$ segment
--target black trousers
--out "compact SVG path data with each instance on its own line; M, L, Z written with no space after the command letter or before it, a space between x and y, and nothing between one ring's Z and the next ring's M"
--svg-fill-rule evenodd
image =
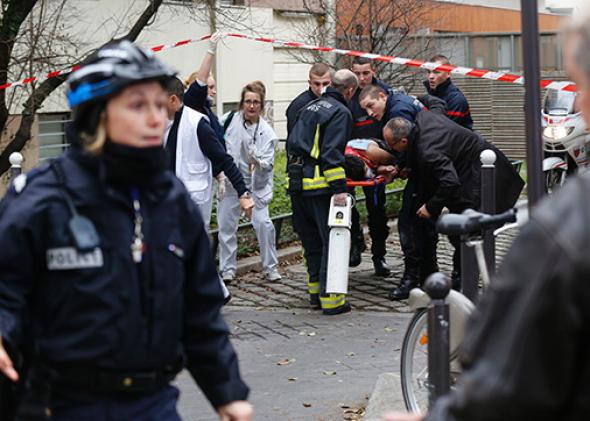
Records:
M402 203L398 220L398 229L402 251L404 256L404 262L405 276L418 280L423 280L431 273L438 271L436 247L437 249L438 236L435 225L436 219L432 218L426 219L418 217L416 213L419 208L424 204L419 201L419 188L418 181L413 177L409 177L403 192Z
M374 259L378 259L384 258L386 251L386 241L389 234L389 230L387 223L385 185L381 184L376 186L363 187L366 199L365 201L368 214L369 233L371 238L371 251ZM355 206L352 211L351 218L352 225L351 228L351 240L353 244L361 244L364 240L360 223L360 216ZM351 194L354 194L354 190L352 190Z
M308 285L309 292L313 294L316 293L325 294L326 286L329 237L329 228L327 223L329 214L331 195L323 195L309 196L298 193L291 193L293 226L302 243L304 255L306 261L309 278Z

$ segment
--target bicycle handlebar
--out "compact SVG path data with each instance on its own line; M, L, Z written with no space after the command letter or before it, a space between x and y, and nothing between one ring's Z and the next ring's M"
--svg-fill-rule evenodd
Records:
M517 210L514 208L496 215L491 215L478 212L471 209L467 209L461 214L447 214L440 217L436 225L438 232L447 235L473 235L485 230L498 228L506 223L515 222L516 218Z

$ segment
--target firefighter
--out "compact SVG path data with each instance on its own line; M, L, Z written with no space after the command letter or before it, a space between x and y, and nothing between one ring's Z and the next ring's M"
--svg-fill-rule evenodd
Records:
M347 197L346 178L344 167L345 158L344 151L351 134L352 117L347 105L358 86L358 80L350 70L342 69L334 74L331 85L322 96L301 110L299 117L288 138L288 164L289 190L291 197L293 213L293 225L302 242L308 270L308 286L311 307L322 309L324 315L333 315L347 312L351 309L344 294L325 294L329 238L328 217L332 195L337 206L345 206Z

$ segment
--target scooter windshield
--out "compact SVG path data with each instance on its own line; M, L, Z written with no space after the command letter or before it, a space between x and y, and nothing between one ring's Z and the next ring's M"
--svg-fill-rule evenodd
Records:
M575 112L574 107L576 98L575 94L567 91L549 90L545 97L544 110L545 114L556 115L566 115L571 114Z

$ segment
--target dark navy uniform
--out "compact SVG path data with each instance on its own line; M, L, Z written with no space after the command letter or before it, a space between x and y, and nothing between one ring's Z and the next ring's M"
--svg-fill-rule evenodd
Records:
M296 97L289 105L286 111L287 125L287 131L288 135L289 135L295 124L300 111L310 102L318 98L317 97L310 88L303 92Z
M149 185L138 190L145 248L141 262L133 261L130 247L134 233L134 210L129 190L106 183L101 159L81 151L75 140L71 149L57 161L65 176L63 184L49 166L42 167L12 186L0 205L0 333L13 349L32 344L32 386L49 390L40 404L52 407L56 419L76 419L86 404L105 409L123 405L122 411L109 414L115 419L138 419L174 419L176 392L167 384L183 366L187 368L214 407L248 397L248 388L240 377L236 356L228 337L228 329L220 314L223 296L208 239L200 213L180 181L169 171L159 173ZM65 200L64 188L79 213L92 221L99 236L99 246L85 253L77 249L67 227L73 215ZM88 405L85 415L92 419L106 419ZM135 407L139 412L132 416Z
M363 187L366 199L365 203L367 208L368 218L369 232L371 239L371 250L374 261L383 261L386 253L386 240L389 234L389 229L387 223L385 185L382 184L376 187ZM356 91L349 105L353 118L353 126L351 138L366 138L383 139L382 131L385 121L381 121L371 118L360 105L359 100L361 90L359 87ZM360 216L355 206L351 215L352 216L351 235L352 248L357 248L359 253L365 248L364 243L364 238L360 224ZM387 93L391 95L391 88L383 82L374 77L371 84L381 87ZM360 264L360 260L353 262L351 257L351 265ZM388 271L384 270L381 274L386 275ZM353 188L351 192L355 192Z
M329 228L327 224L331 195L346 192L346 178L343 166L344 162L344 150L350 137L352 118L344 97L335 89L328 87L325 94L302 109L295 125L287 141L289 154L289 168L300 164L299 178L289 169L289 184L293 213L293 225L302 242L308 270L308 289L312 300L319 300L313 305L320 305L326 314L347 306L344 294L325 294L329 238Z
M447 104L447 115L451 120L464 127L472 130L473 126L473 121L470 112L470 108L467 100L459 88L452 83L451 78L449 78L434 89L431 89L427 81L424 82L427 92L432 95L444 100Z

